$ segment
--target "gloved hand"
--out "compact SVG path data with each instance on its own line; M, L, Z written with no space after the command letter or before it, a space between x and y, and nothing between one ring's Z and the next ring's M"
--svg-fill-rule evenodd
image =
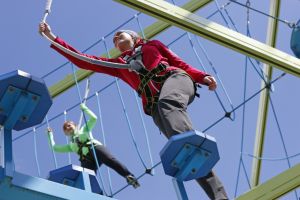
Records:
M80 106L81 110L86 111L84 110L88 110L88 107L84 104L86 103L81 103Z
M53 131L51 127L49 127L48 126L47 131L48 134L53 133Z

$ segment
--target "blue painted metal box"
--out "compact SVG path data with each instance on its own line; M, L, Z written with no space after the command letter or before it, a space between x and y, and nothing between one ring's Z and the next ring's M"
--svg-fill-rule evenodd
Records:
M45 116L52 104L52 100L49 93L47 88L43 80L20 70L17 70L0 76L0 124L4 126L8 129L21 130L26 128L31 127L42 122Z
M162 150L161 149L160 155L163 167L166 174L176 178L180 181L186 181L194 179L205 176L211 171L213 167L218 161L220 159L218 151L216 142L214 138L208 135L198 131L190 131L188 132L172 136Z
M67 166L57 169L50 171L48 179L49 180L66 185L74 187L81 189L86 189L87 186L82 182L82 176L81 176L83 172L87 173L89 178L88 183L85 184L90 184L91 190L92 192L100 194L103 194L102 190L100 187L95 175L95 172L91 170L83 168L79 166L73 165L67 165Z

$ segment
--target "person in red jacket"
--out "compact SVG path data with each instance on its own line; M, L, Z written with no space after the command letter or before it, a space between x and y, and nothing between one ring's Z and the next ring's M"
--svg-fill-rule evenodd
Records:
M140 66L139 70L111 68L97 65L92 62L88 62L70 54L51 44L52 48L65 57L80 68L110 75L121 79L131 86L135 90L137 91L142 100L144 112L152 117L154 122L165 136L169 138L174 135L194 130L191 121L187 112L187 107L194 99L196 92L195 84L198 83L203 85L207 85L209 90L216 90L217 84L214 77L189 65L171 51L161 42L157 40L145 41L135 32L130 30L121 30L116 32L113 38L114 45L122 54L116 58L106 58L84 54L78 51L63 40L52 33L49 25L45 23L40 23L39 28L39 32L44 34L51 40L67 49L80 55L91 59L123 64L130 63L134 60ZM196 180L205 191L210 199L219 200L228 199L224 186L216 175L212 171L205 176Z

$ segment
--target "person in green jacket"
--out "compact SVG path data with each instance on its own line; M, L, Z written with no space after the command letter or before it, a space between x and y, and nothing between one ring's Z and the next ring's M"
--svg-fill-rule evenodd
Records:
M97 117L85 104L81 104L80 108L90 117L86 124L81 127L77 127L77 125L72 121L66 121L63 125L63 130L65 134L71 138L70 142L66 145L57 145L54 140L52 128L48 127L47 131L48 135L48 139L51 146L55 152L63 152L61 153L70 152L74 152L79 155L79 159L83 168L87 168L92 170L96 172L97 168L97 164L93 153L92 144L94 147L96 156L98 161L99 167L104 164L111 168L126 179L127 183L131 185L135 188L139 187L140 185L134 175L121 163L114 157L102 143L92 137L91 131L94 127L97 121Z

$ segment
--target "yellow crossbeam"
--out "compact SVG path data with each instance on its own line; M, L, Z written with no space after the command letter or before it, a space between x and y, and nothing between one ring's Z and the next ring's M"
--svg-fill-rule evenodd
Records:
M270 200L277 199L300 186L300 164L297 165L274 177L262 184L261 184L242 195L235 199L238 200Z

